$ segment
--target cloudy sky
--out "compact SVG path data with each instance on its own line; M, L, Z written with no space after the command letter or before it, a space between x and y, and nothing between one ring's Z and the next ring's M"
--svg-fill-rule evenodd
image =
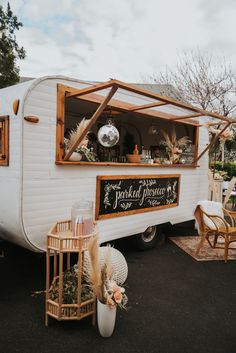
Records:
M21 71L21 76L37 77L49 74L61 74L72 77L89 80L106 80L113 78L131 82L140 82L143 78L156 72L164 71L167 64L172 67L177 63L178 53L198 49L202 52L223 56L230 61L236 73L236 0L230 0L123 0L9 0L13 12L24 25L17 33L17 41L27 50L27 58L19 64ZM0 4L6 5L7 1L0 0Z

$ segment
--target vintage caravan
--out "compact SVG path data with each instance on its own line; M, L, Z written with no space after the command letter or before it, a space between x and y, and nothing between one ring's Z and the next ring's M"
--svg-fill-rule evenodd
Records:
M136 234L140 246L144 248L152 246L158 238L159 226L167 222L177 223L193 219L193 210L199 199L206 199L208 194L208 160L206 152L209 144L206 125L220 123L223 131L230 124L230 120L222 116L210 113L136 85L132 85L116 80L100 83L87 82L59 76L35 79L0 90L0 233L3 238L35 251L43 251L45 247L45 235L55 221L70 218L72 205L79 200L90 200L94 202L94 216L98 224L101 242L108 241ZM74 139L70 137L75 129Z

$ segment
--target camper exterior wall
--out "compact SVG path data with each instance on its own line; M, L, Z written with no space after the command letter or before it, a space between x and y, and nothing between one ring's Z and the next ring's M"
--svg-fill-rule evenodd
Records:
M10 157L9 166L4 167L0 166L0 228L1 236L5 236L8 241L15 241L17 233L17 243L24 246L27 246L25 235L22 228L21 207L21 191L22 157L21 151L22 137L22 125L21 116L22 104L20 104L17 115L14 114L13 109L13 104L14 100L19 99L21 103L29 83L22 84L10 87L0 90L0 115L9 115L10 119L9 144Z
M31 88L26 97L19 120L22 126L17 127L17 132L12 131L11 139L10 166L6 169L4 179L2 167L0 171L2 180L10 177L10 168L16 171L14 197L16 202L14 215L10 212L6 222L15 223L14 216L18 212L18 221L14 229L5 225L12 234L10 240L14 241L32 249L45 250L46 233L55 221L70 218L71 205L82 197L95 201L96 197L96 176L109 175L181 174L179 206L172 208L98 221L101 242L124 237L144 231L148 226L168 222L176 223L193 219L193 209L196 203L201 199L207 198L208 186L207 180L208 162L206 155L201 159L199 168L156 168L138 168L93 166L65 165L55 165L56 130L57 98L57 82L77 88L88 86L88 84L73 80L58 78L48 78L36 81ZM208 135L205 128L200 128L199 151L203 149L208 141ZM22 119L26 115L34 115L39 117L39 123L33 124ZM6 194L4 202L8 203L10 189L5 181ZM22 156L19 156L21 140L22 135ZM22 157L22 177L19 165ZM19 221L20 212L22 219L22 227ZM20 191L20 185L22 181L22 195ZM15 133L16 143L12 140ZM22 236L19 240L19 231ZM14 124L11 119L10 125Z

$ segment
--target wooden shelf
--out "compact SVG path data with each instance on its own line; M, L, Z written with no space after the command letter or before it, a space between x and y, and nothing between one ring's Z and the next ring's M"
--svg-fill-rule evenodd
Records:
M59 320L80 320L88 316L92 316L93 324L95 324L96 306L96 302L93 294L88 300L83 300L81 296L82 290L82 278L84 257L84 253L88 248L88 244L91 238L97 235L96 223L94 226L94 230L92 234L78 236L74 236L72 232L72 227L71 220L66 220L64 221L59 221L52 226L47 235L46 271L46 298L45 325L48 326L48 321L49 317ZM77 277L78 279L78 294L76 303L63 303L64 273L66 271L70 271L74 264L78 265ZM56 299L52 297L51 290L56 283L58 283L58 298ZM49 260L53 254L53 261ZM77 260L75 263L74 261L77 256ZM75 256L71 256L73 252Z
M126 163L106 162L83 162L65 161L56 161L55 163L58 165L76 165L95 166L100 166L129 167L135 167L154 168L195 168L200 166L196 164L155 164L157 163L152 164L132 163Z

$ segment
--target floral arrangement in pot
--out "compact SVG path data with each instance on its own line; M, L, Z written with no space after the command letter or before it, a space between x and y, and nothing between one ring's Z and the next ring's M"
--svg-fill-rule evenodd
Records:
M220 134L219 139L220 142L223 143L228 140L232 140L232 139L234 136L234 131L231 129L229 128L225 129L221 134L222 129L220 128L217 129L211 126L208 129L211 134L215 136L216 134Z
M220 170L214 173L214 169L212 172L213 174L214 180L219 180L221 181L226 180L228 179L228 175L227 172L223 171Z
M221 128L217 128L217 129L211 126L208 129L208 130L212 136L213 137L217 135L218 136L219 134L219 139L221 150L221 160L223 164L224 162L225 144L226 141L229 141L233 139L234 137L234 132L232 128L227 128L224 130Z
M88 140L88 133L84 138L79 144L78 146L72 154L70 158L71 161L78 161L83 160L92 162L96 161L96 156L88 147L89 138ZM74 144L79 138L80 137L87 126L89 122L90 121L83 118L79 124L77 124L76 128L70 132L68 140L67 138L64 139L65 147L65 151L67 152Z
M114 279L114 271L111 265L110 256L111 258L111 247L107 245L107 252L103 263L101 264L99 260L99 248L98 237L95 237L90 241L88 249L90 258L91 267L90 265L90 281L92 285L93 291L97 299L97 315L98 327L100 334L104 337L109 337L113 332L115 326L116 312L117 307L124 309L127 307L128 299L125 293L125 288L118 284Z
M188 146L192 143L191 139L187 136L184 136L179 139L178 140L175 129L173 126L172 131L170 136L163 130L161 130L162 136L163 134L164 139L162 142L163 145L166 146L166 150L170 161L170 163L179 163L181 155Z
M90 241L88 249L91 263L90 272L90 281L93 287L93 290L98 300L102 303L108 305L111 309L118 306L125 310L128 299L125 293L125 289L118 284L114 279L114 270L111 265L111 247L107 245L107 252L103 263L101 264L99 260L99 246L98 237L95 237Z

